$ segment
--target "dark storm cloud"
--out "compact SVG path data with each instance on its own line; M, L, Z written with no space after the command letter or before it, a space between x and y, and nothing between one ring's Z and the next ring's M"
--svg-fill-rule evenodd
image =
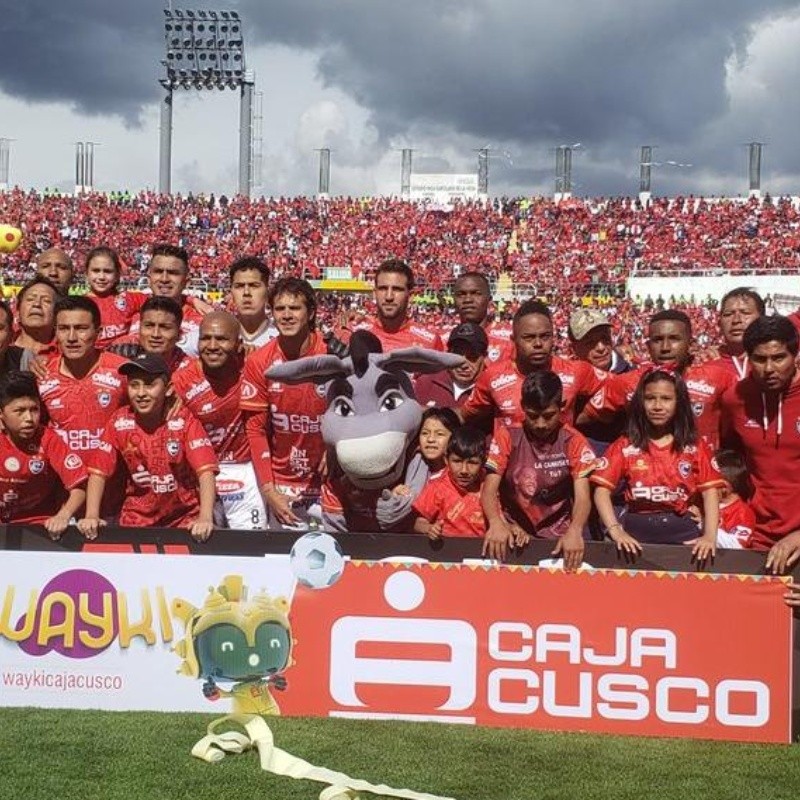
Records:
M48 101L66 101L84 113L120 115L130 123L135 123L143 105L156 98L164 46L162 1L156 0L4 0L0 0L0 90L12 96L33 102Z
M561 0L412 0L403 3L308 0L265 3L249 0L240 4L252 39L318 49L320 74L327 83L342 88L370 109L379 132L385 137L405 131L411 122L440 125L487 140L580 139L594 143L644 137L679 142L726 110L725 63L733 53L742 58L753 25L770 14L798 6L797 0L778 0L755 3L750 0Z

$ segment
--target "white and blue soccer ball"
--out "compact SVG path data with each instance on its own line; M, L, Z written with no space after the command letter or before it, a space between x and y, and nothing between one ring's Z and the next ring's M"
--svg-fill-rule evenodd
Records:
M324 589L336 583L343 573L345 565L345 559L338 541L331 535L319 532L310 532L299 538L294 544L290 553L290 564L292 572L300 583L308 587L316 589Z

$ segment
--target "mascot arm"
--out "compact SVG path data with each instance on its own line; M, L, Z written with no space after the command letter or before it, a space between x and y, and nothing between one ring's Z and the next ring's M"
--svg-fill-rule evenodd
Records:
M409 532L411 532L411 516L413 508L413 502L416 496L412 493L400 495L394 494L388 489L384 489L376 504L375 514L381 530L391 530L396 528L407 519L409 523Z

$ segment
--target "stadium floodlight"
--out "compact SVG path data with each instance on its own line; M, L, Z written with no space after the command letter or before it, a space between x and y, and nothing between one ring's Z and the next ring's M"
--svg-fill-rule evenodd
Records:
M240 20L239 14L235 11L231 11L230 14L230 18L233 20Z
M213 11L208 11L208 15L209 19L214 20L218 19L218 14L217 12L212 10Z
M230 18L230 15L228 11L221 11L220 14L221 18L226 20Z
M183 19L183 12L180 10L176 10L172 12L174 17L177 19Z
M197 12L198 19L199 18L204 20L207 18L207 14L205 10L201 10Z

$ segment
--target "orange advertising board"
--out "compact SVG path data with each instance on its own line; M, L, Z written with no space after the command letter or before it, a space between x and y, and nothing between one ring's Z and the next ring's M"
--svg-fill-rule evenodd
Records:
M769 577L597 570L573 574L548 569L430 564L409 565L353 562L334 586L319 592L298 586L291 608L295 664L289 672L290 688L282 702L283 713L368 718L420 719L479 725L764 742L790 742L792 615L783 602L784 580Z

